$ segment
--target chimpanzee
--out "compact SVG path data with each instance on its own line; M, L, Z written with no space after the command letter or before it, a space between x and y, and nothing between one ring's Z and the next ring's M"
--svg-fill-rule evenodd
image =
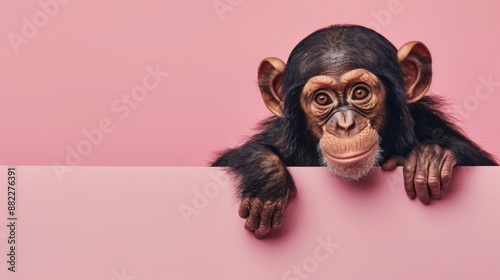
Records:
M273 228L279 228L288 199L296 193L295 184L286 166L326 166L335 175L345 180L358 180L368 174L376 165L388 170L394 169L404 158L403 170L405 190L410 198L417 196L422 203L426 204L440 196L440 191L449 185L455 165L498 165L495 158L465 136L440 109L442 102L438 97L424 96L430 87L432 75L430 52L423 43L415 41L406 43L398 50L385 37L370 29L355 25L334 25L319 30L306 37L293 49L286 65L279 58L264 58L258 69L258 83L263 100L270 111L276 115L261 123L259 132L242 146L222 152L212 165L228 167L230 172L239 180L238 193L241 199L239 215L246 220L245 228L261 239Z

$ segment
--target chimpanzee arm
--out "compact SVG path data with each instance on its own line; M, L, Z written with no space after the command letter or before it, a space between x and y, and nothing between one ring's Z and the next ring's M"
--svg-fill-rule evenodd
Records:
M228 167L230 172L239 180L238 191L241 201L239 212L240 217L246 219L245 228L250 231L252 231L257 238L262 238L269 232L271 228L279 228L281 225L284 211L288 202L288 198L293 196L296 192L295 184L278 151L272 146L257 140L257 137L240 147L223 152L219 158L211 166L221 166Z
M405 190L410 198L418 197L420 201L426 204L429 203L431 198L435 199L439 198L441 191L447 188L452 178L454 166L489 166L498 164L493 156L479 147L476 143L467 138L461 130L451 122L449 117L440 110L439 105L445 103L436 97L424 97L419 101L411 105L410 109L415 125L415 131L418 138L417 144L405 158L403 172L404 172ZM386 165L384 169L393 169ZM390 165L395 162L387 164Z
M440 108L444 101L435 96L426 96L418 102L411 104L410 109L413 118L415 122L415 128L419 143L424 144L437 144L447 149L451 150L456 159L457 165L462 166L493 166L498 164L493 156L479 147L479 146L464 135L464 134Z

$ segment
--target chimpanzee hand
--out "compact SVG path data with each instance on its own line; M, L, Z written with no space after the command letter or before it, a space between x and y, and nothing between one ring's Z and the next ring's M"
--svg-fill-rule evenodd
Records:
M417 196L420 201L425 204L429 203L431 198L438 199L442 190L447 188L451 180L454 166L458 163L453 153L450 149L444 148L437 144L424 144L418 146L409 154L405 160L403 171L405 184L405 189L408 197L412 199Z
M450 149L444 148L437 144L421 144L414 148L404 161L403 173L405 189L408 197L412 199L417 196L420 201L425 204L429 203L431 198L438 199L442 190L447 188L451 180L453 173L453 169L457 162L454 154ZM395 168L397 164L397 159L391 158L381 167L385 170L391 170Z
M256 196L243 196L239 209L239 214L241 218L246 219L245 229L252 232L256 238L262 238L270 232L271 228L277 228L281 227L284 211L287 205L288 199L292 197L296 194L296 189L292 180L291 186L283 184L284 185L273 185L271 189L265 187L261 189L261 193ZM264 198L270 196L269 192L272 192L271 198Z
M255 237L262 238L272 230L278 228L282 225L283 214L289 199L296 194L296 188L292 177L283 161L281 156L268 146L253 142L249 142L239 149L228 150L212 163L212 166L221 166L228 167L229 171L239 180L237 191L241 199L241 203L239 209L239 217L246 219L245 228L253 233Z

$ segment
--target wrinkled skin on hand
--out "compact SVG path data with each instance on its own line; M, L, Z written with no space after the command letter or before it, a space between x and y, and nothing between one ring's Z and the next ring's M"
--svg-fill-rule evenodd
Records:
M286 186L281 186L287 190L281 198L274 200L265 200L258 197L246 197L242 199L239 209L239 216L245 220L246 218L245 229L252 232L256 238L262 238L269 233L271 229L277 229L281 227L283 219L283 215L289 199L293 197L296 193L296 189L295 186L290 187Z
M448 187L452 177L454 167L457 163L455 156L450 149L444 148L437 144L422 144L415 147L408 156L404 159L403 172L405 191L410 199L417 197L424 204L428 204L431 199L439 199L441 192ZM398 164L399 159L395 158L390 158L382 167L383 170L394 170Z

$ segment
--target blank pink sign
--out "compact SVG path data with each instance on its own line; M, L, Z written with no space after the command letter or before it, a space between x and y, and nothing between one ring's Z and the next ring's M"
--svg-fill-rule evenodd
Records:
M380 32L398 47L409 41L420 40L428 46L433 56L433 81L430 92L445 98L450 104L446 109L455 115L464 131L488 151L500 158L499 132L491 129L491 122L499 117L500 97L500 35L498 37L500 1L370 0L317 0L301 1L279 0L200 0L180 1L152 0L22 0L0 0L0 164L33 165L128 166L207 166L215 151L240 144L246 135L251 135L258 122L271 115L262 101L257 84L257 68L263 58L273 56L286 60L294 46L303 38L315 30L333 24L360 24Z
M500 204L499 167L457 168L452 187L446 197L427 206L408 199L404 192L400 168L393 172L383 172L377 168L366 181L355 184L344 183L333 177L323 168L290 168L300 193L288 205L283 228L260 241L243 229L243 220L237 216L237 201L234 196L233 183L220 168L131 167L78 167L60 183L51 167L16 167L16 225L13 233L7 226L7 166L0 168L0 196L0 279L142 280L147 279L413 279L459 280L466 279L500 279ZM9 237L15 233L15 272L8 271Z

